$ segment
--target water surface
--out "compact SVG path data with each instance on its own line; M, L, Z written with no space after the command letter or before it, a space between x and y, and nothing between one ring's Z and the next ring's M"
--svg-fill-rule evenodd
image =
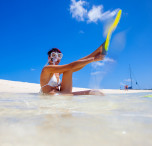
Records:
M123 145L132 146L136 145L141 146L152 146L152 98L143 97L149 93L114 95L98 96L44 96L37 94L20 94L4 93L0 93L0 146L64 146L102 146L100 145L109 146L121 146Z

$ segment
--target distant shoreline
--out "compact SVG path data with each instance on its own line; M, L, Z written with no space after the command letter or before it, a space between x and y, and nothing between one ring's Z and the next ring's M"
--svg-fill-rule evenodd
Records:
M24 82L16 81L6 80L0 79L0 93L5 93L3 92L12 93L39 93L40 89L40 84L32 83ZM149 89L145 90L147 89L141 90L128 90L128 91L117 89L101 89L99 90L105 94L118 94L135 93L145 93L152 92L152 90ZM73 87L73 91L77 91L88 90L88 88L85 88Z

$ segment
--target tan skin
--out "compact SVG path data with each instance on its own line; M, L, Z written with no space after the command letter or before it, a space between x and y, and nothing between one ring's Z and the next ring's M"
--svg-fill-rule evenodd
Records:
M92 90L81 91L77 92L72 92L72 76L73 72L79 71L80 70L85 66L88 64L96 61L100 61L104 59L104 55L101 55L102 51L102 44L100 47L96 49L93 53L89 54L89 55L82 58L69 64L61 65L57 65L61 62L58 59L54 66L52 61L50 57L47 58L50 60L49 65L44 67L42 70L40 78L40 83L41 87L47 84L52 77L54 73L56 77L59 82L59 75L62 74L63 74L61 86L60 90L60 92L58 87L52 87L48 85L42 88L43 93L44 93L48 94L53 95L57 93L61 93L67 95L95 95L96 93L97 92L92 92ZM102 95L104 94L99 91L98 90L98 95Z

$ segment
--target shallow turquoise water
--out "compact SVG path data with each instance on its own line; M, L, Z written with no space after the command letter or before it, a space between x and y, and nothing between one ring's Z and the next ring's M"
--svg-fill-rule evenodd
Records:
M109 146L120 146L125 145L130 146L134 145L143 146L143 145L148 146L152 145L152 98L144 97L144 96L152 93L145 93L117 95L93 96L44 96L37 94L20 94L0 93L0 145L3 146L49 146L59 146L63 145L68 146L102 146L100 145Z

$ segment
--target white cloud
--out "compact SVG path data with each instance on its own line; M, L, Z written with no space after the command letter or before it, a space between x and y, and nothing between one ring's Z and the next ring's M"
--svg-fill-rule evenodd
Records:
M104 73L106 72L100 71L95 71L97 72L92 72L91 75L105 74Z
M81 0L77 1L75 0L71 0L70 11L72 15L72 17L77 19L79 21L84 21L84 19L87 13L87 10L83 7L88 3L86 2Z
M94 4L90 10L87 10L84 6L88 3L85 1L81 0L75 1L77 0L71 0L70 10L70 14L71 13L73 18L77 18L75 19L79 21L84 21L97 23L97 21L104 21L115 16L119 9L116 9L112 11L107 10L109 11L107 11L103 12L103 5L97 5L96 7Z
M107 57L104 59L104 62L109 62L114 63L116 61L114 59Z
M31 71L35 71L37 69L31 68Z
M107 19L111 18L115 16L119 10L120 9L115 9L115 10L111 12L112 11L107 11L102 14L101 20L103 21Z
M105 63L115 63L116 61L114 59L107 57L101 62L99 61L91 63L91 66L96 69L96 68L101 67L105 65Z
M104 66L104 62L98 62L100 61L91 63L91 65L93 68L97 68L98 67Z
M103 6L101 5L97 6L93 6L92 8L88 13L88 22L95 22L95 23L99 20L100 20L102 16L102 12Z
M123 81L127 82L131 82L131 79L126 79Z
M111 12L112 11L109 11L103 12L103 5L98 5L100 6L93 6L92 8L88 13L88 22L95 22L95 24L98 20L103 21L111 18L115 16L117 13L119 9L117 9Z

